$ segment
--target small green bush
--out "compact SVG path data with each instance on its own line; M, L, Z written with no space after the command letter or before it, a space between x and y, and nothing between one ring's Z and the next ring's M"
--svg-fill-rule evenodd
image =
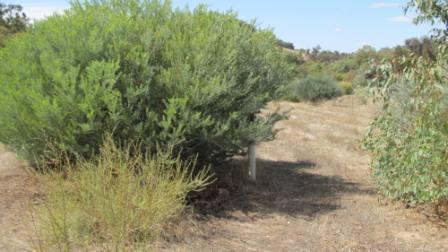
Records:
M353 81L353 86L363 88L368 87L369 83L369 79L367 77L369 73L367 69L366 69L361 68L356 71Z
M339 81L343 81L345 76L342 74L336 74L336 78L335 76L336 81L341 82Z
M245 25L231 12L222 14L199 7L193 11L182 9L172 10L169 1L145 0L116 1L112 0L75 1L70 9L62 14L35 23L29 32L15 38L0 52L0 141L7 144L28 160L44 157L46 163L59 163L61 152L74 156L79 155L88 158L97 154L105 132L113 132L114 141L124 143L136 141L142 142L142 151L161 149L176 146L174 151L186 159L198 156L198 163L220 164L231 156L244 150L250 142L267 140L272 137L272 126L276 119L275 115L253 119L262 107L276 95L278 88L288 81L292 69L277 44L277 39L270 30L253 29L253 25Z
M139 247L145 252L157 238L163 229L182 212L186 204L185 200L187 193L204 187L209 181L206 169L195 175L191 174L192 163L184 163L178 159L174 160L168 159L163 155L153 156L131 154L131 148L122 149L113 144L112 139L107 139L98 157L89 161L79 161L76 166L70 166L65 169L64 173L51 171L38 176L43 182L46 194L46 201L36 209L37 223L37 238L41 241L35 245L39 250L44 251L55 249L59 251L72 251L82 249L108 251L134 251Z
M343 91L343 93L348 95L353 93L353 89L352 82L346 81L340 81L339 80L338 85Z
M352 57L346 57L342 59L335 62L334 63L331 67L332 67L333 71L339 74L350 73L348 72L352 71L358 67L359 67L354 61Z
M342 89L338 86L337 82L332 79L328 77L307 77L300 80L293 81L286 90L286 99L294 101L315 101L337 97L342 95Z

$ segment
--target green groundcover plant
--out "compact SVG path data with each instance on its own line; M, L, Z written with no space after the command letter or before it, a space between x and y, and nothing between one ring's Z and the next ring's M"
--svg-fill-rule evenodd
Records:
M244 24L233 12L223 13L213 12L202 6L192 11L185 9L173 9L169 1L131 0L127 1L109 0L73 1L72 7L61 15L56 15L35 23L28 32L8 41L0 53L0 139L28 160L44 160L45 165L56 165L61 161L60 152L89 158L97 154L103 138L107 132L113 132L114 141L124 143L137 141L142 143L142 151L162 149L175 145L175 151L185 158L198 156L198 163L219 163L240 152L250 143L269 139L273 136L272 127L278 116L256 117L260 109L277 94L277 90L290 79L291 68L281 51L276 47L277 40L271 31L255 28L254 24Z

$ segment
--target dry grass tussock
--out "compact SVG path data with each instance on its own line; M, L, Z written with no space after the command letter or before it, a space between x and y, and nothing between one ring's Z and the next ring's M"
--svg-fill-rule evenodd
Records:
M190 169L194 164L168 158L164 155L153 156L141 155L131 155L130 148L122 149L116 146L110 139L106 139L98 158L93 161L81 161L75 166L68 166L64 172L47 171L43 175L39 175L46 189L46 198L44 203L35 209L37 238L39 238L35 245L37 250L46 251L53 249L60 251L69 251L86 248L90 249L123 251L148 250L157 239L165 227L172 225L172 221L176 219L185 207L185 199L188 192L201 189L211 180L206 168L198 173L193 174Z

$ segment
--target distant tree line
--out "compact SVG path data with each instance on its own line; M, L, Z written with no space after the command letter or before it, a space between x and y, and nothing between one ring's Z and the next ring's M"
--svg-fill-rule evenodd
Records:
M371 46L367 45L362 47L354 53L347 53L334 50L335 51L327 50L322 50L321 46L317 45L311 49L295 49L293 43L287 42L279 39L277 43L282 48L294 50L295 54L289 55L290 61L291 61L297 64L302 64L305 62L310 60L322 63L333 63L348 57L354 57L357 64L361 64L369 58L374 58L378 59L384 57L388 58L414 55L415 57L421 56L426 59L433 60L436 58L437 52L433 39L428 37L423 37L421 38L412 38L405 40L404 45L400 45L392 48L385 48L378 50Z
M347 53L338 51L324 50L319 45L309 49L293 49L293 44L279 40L277 45L283 48L287 56L288 61L296 65L295 72L295 80L290 83L289 87L285 89L285 99L296 101L305 99L304 97L313 97L311 100L323 97L333 97L341 92L332 92L337 89L335 84L346 94L352 93L355 88L365 88L373 80L378 77L378 73L373 70L375 66L381 63L383 59L390 61L393 67L396 71L402 71L404 66L400 63L402 58L421 58L429 62L434 62L437 57L437 48L436 43L432 38L426 37L420 38L412 38L405 40L403 44L389 48L385 48L378 50L369 45L365 45L356 51L351 53ZM324 90L330 93L320 92ZM326 87L316 89L316 87Z
M6 5L6 4L0 2L0 47L3 47L5 41L8 37L26 30L29 24L29 19L23 11L23 7L19 5L10 4Z
M277 42L278 46L280 46L280 47L288 49L293 50L295 49L294 44L290 42L288 42L278 39Z

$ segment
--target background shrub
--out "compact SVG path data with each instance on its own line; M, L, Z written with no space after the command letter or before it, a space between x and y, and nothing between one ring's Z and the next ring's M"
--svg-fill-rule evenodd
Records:
M170 146L176 146L175 152L182 152L182 157L187 158L198 156L198 162L219 164L230 156L240 152L252 141L262 141L272 138L272 126L276 119L275 115L252 120L261 108L276 95L277 90L289 79L291 68L277 45L277 40L270 30L253 29L254 25L245 25L231 12L222 14L199 7L193 11L182 9L173 10L169 2L132 0L128 1L75 1L71 9L62 14L34 24L30 31L16 38L0 51L0 141L9 145L30 161L42 156L45 162L54 164L60 161L60 153L76 154L88 158L98 153L100 144L106 132L113 132L114 140L122 143L141 141L143 150L166 149Z
M18 33L25 31L29 25L28 21L29 21L26 15L23 11L23 8L19 5L9 4L7 5L1 2L0 3L0 48L3 47L7 39L12 36Z
M292 50L296 49L294 48L294 44L289 42L287 42L279 39L278 38L277 43L280 47L285 48Z
M328 99L342 95L342 89L338 86L337 82L332 79L328 77L307 77L300 80L296 80L289 84L288 88L284 91L287 91L286 98L293 101L316 101L324 99Z
M152 156L131 154L131 148L121 149L115 145L111 139L107 139L104 144L98 157L89 161L79 161L75 167L71 166L67 167L64 173L48 171L44 176L39 176L46 190L46 201L36 209L38 219L37 230L39 242L36 247L43 251L55 250L68 251L83 249L114 251L135 251L138 247L147 252L152 242L156 240L159 234L184 210L186 194L191 191L200 190L210 181L206 169L192 177L191 172L192 163L184 163L178 159L174 160L168 159L163 155Z
M353 89L352 82L346 81L339 81L338 84L338 86L342 89L344 94L351 94L353 93Z

